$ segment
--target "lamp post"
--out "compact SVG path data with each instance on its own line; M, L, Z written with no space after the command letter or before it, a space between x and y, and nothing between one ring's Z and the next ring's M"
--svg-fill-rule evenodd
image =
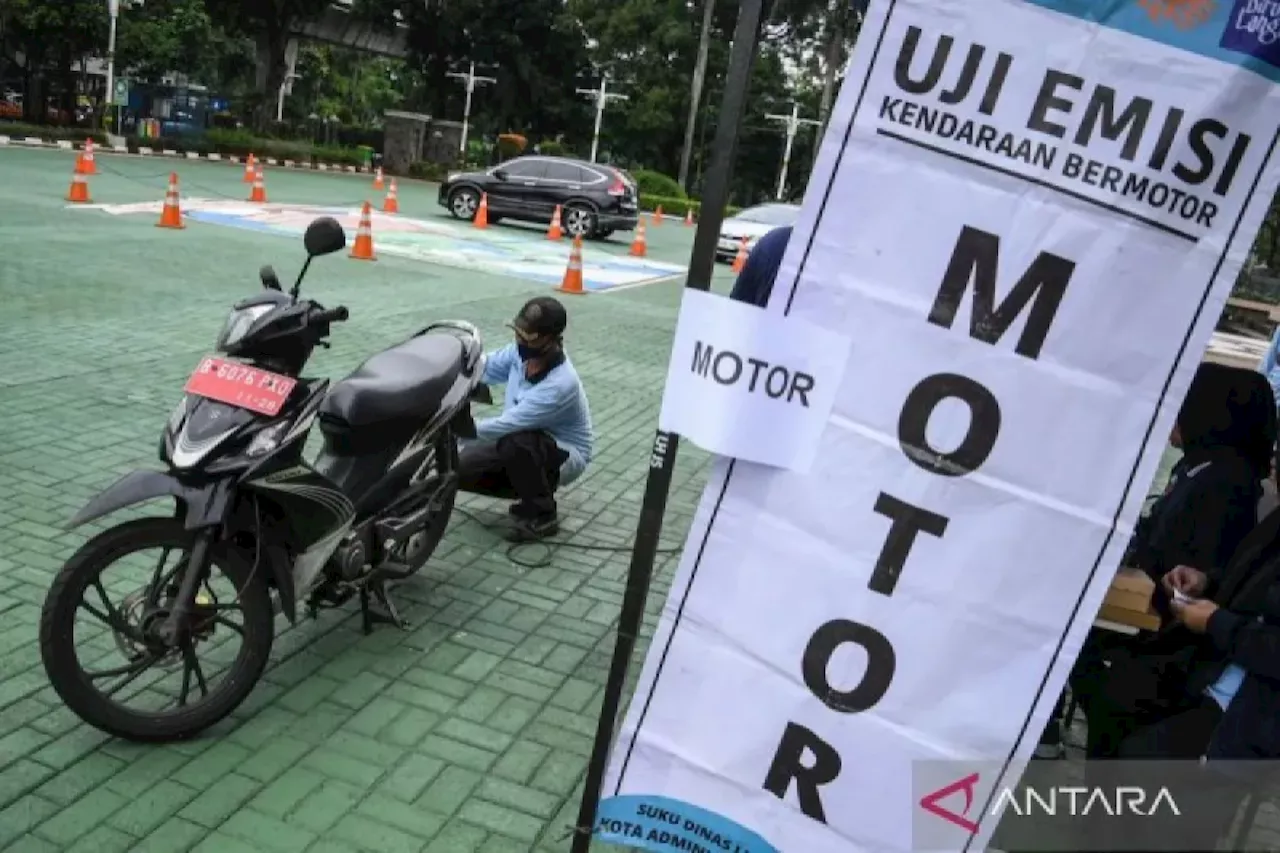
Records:
M610 99L623 100L629 100L628 96L607 91L607 74L601 76L600 88L596 89L589 89L577 88L577 93L591 96L595 99L596 111L590 158L591 163L597 161L598 145L602 123L603 113Z
M117 31L117 23L120 6L120 0L107 0L109 16L109 32L107 56L106 81L107 105L115 104L116 120L112 129L115 134L119 135L121 131L119 124L120 120L120 105L116 102L114 88L114 66Z
M767 114L766 118L786 122L786 139L783 159L780 171L776 195L776 199L780 202L784 198L786 183L793 146L799 128L803 125L817 126L821 125L821 121L799 118L799 104L793 103L793 109L790 115Z
M469 62L468 72L449 72L447 76L462 80L465 86L464 112L459 149L460 153L465 154L468 139L469 125L473 93L477 84L497 83L497 78L477 76L475 72L476 66L475 62Z

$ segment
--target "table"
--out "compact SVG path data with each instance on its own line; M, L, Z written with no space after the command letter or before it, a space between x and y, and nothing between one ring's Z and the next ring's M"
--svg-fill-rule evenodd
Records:
M1161 618L1151 605L1155 585L1146 574L1140 570L1129 568L1121 568L1114 579L1094 622L1094 626L1101 629L1133 636L1143 631L1157 631L1161 624Z

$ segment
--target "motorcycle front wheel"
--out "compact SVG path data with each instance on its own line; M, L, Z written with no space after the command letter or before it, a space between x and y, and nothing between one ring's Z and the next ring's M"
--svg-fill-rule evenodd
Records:
M103 532L82 546L60 570L45 599L40 626L41 656L52 686L67 707L86 723L115 736L138 742L163 742L187 739L225 718L247 697L265 670L274 637L274 614L263 565L253 565L255 554L223 540L209 549L209 567L198 589L185 640L176 646L164 640L163 630L194 539L178 518L129 521ZM212 655L238 639L238 651L220 656L229 660L224 668L206 670ZM160 552L160 560L140 561L118 575L113 571L142 552ZM159 686L167 675L176 683L172 690ZM84 627L76 619L87 614Z

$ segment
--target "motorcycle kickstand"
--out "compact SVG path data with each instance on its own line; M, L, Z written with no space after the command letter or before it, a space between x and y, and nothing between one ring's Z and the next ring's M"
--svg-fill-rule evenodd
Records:
M360 587L360 599L363 631L365 635L371 634L375 624L390 624L407 631L411 624L401 616L384 580L376 579ZM374 609L372 599L376 599L380 609Z

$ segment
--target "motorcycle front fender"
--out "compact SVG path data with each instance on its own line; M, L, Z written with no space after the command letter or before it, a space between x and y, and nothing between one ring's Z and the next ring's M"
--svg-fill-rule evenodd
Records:
M232 481L228 479L215 481L199 486L188 486L166 472L150 470L139 470L126 475L91 499L64 527L70 530L124 508L162 497L175 498L184 517L184 525L189 530L196 530L224 523L232 507Z

